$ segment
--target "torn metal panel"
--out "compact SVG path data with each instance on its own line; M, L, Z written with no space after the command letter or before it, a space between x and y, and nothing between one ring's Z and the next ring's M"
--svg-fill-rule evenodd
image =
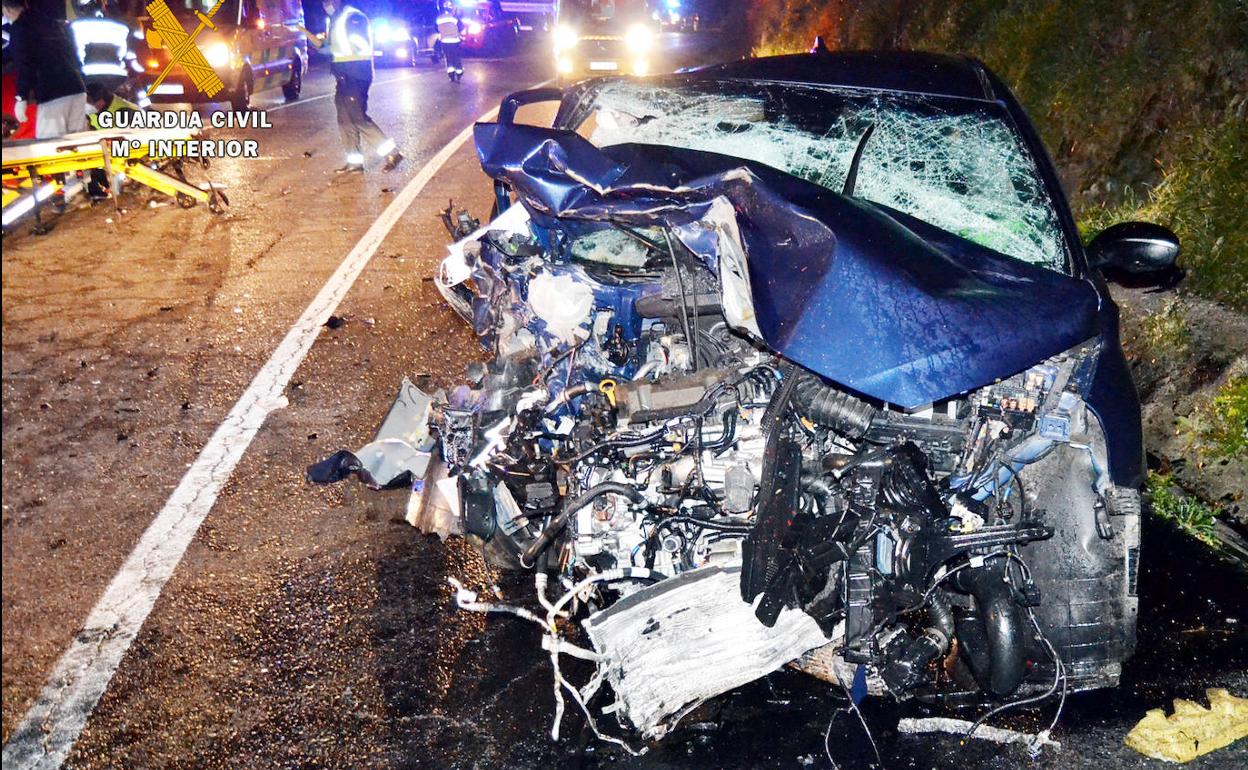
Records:
M711 567L688 572L634 593L582 622L600 656L600 672L611 686L620 712L647 738L660 738L689 710L708 699L774 671L810 649L830 643L828 637L808 615L795 611L782 612L777 624L769 628L755 621L751 606L741 601L737 592L740 570Z
M412 526L426 534L436 534L444 542L449 536L465 534L459 511L458 479L447 476L447 468L443 462L435 462L422 480L415 484L407 503L404 519Z
M433 395L426 394L405 377L398 394L372 441L355 451L341 450L325 460L310 467L307 474L309 480L319 483L332 483L353 475L370 488L379 489L409 488L417 481L423 479L429 468L435 441L430 433L429 419L434 402L446 399L441 391Z
M478 124L478 150L487 173L512 185L539 226L550 226L547 217L576 221L612 220L637 226L666 225L713 269L721 263L720 237L683 238L688 232L724 231L725 221L709 218L717 198L731 204L748 265L753 317L764 341L778 352L833 381L880 400L910 408L937 401L1020 371L1041 357L1058 353L1097 333L1098 298L1091 284L1006 256L907 215L834 193L742 159L666 147L624 145L600 150L572 132L526 126ZM740 258L729 251L726 263Z
M1032 755L1038 755L1044 747L1059 751L1062 745L1050 737L1047 731L1034 735L1010 729L987 726L975 727L973 723L966 720L940 717L920 718L911 718L907 717L899 720L897 731L903 734L918 734L938 732L959 735L963 740L974 727L973 737L1001 744L1013 744L1025 746Z

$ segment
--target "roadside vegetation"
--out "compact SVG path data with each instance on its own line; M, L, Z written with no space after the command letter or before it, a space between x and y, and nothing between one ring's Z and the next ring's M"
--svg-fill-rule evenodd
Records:
M1170 521L1190 535L1211 546L1218 546L1215 536L1215 521L1218 513L1216 509L1195 497L1188 494L1175 484L1170 476L1151 472L1147 482L1147 491L1151 504L1152 514Z
M1161 296L1126 290L1120 294L1124 342L1144 404L1146 441L1151 459L1167 473L1149 477L1154 512L1210 543L1220 514L1248 533L1248 367L1248 113L1248 1L1232 0L952 0L936 3L884 0L868 4L842 0L741 0L758 56L807 51L818 34L831 49L906 49L968 54L985 61L1017 94L1052 154L1086 239L1117 221L1144 220L1168 226L1180 236L1185 277L1176 294Z
M1190 436L1195 453L1217 460L1222 459L1231 460L1248 458L1248 375L1238 373L1228 378L1209 402L1199 406L1187 420L1179 422L1181 426Z
M808 50L817 33L832 49L911 49L963 53L981 58L1009 84L1027 109L1058 166L1084 232L1090 235L1117 221L1144 218L1173 228L1183 241L1182 265L1190 272L1181 289L1248 311L1248 156L1248 4L1240 0L1125 0L955 0L924 4L895 0L865 4L842 0L756 0L746 5L758 55Z

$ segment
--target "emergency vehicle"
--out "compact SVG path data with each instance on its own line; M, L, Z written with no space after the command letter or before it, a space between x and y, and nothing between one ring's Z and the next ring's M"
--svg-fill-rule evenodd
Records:
M176 64L156 89L148 89L148 97L154 102L201 102L228 101L235 110L247 109L254 92L280 86L287 101L298 98L307 69L308 51L306 36L294 28L305 23L301 0L164 0L167 6L186 34L191 34L208 17L213 28L205 27L196 38L196 47L224 85L223 90L210 97L197 88L184 68ZM146 45L140 61L145 70L140 79L145 87L157 80L170 62L170 50L158 31L153 37L156 21L152 16L140 16L139 23Z

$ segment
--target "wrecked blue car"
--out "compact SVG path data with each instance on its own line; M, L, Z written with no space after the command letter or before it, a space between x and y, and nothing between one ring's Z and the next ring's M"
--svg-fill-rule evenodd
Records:
M472 536L495 565L535 572L538 611L457 589L462 608L519 614L544 628L560 712L568 695L603 738L622 728L649 740L661 736L695 705L786 664L878 695L1004 705L1114 684L1134 645L1143 451L1139 412L1102 271L1150 275L1173 266L1179 243L1163 227L1119 224L1083 247L1050 161L1019 105L995 76L974 60L926 54L819 53L736 62L655 79L607 79L513 94L475 136L482 167L495 182L497 212L485 226L447 210L457 238L435 279L445 299L475 330L490 358L450 393L427 394L407 383L376 441L311 469L323 481L354 473L374 486L414 489L408 517L427 531ZM591 660L597 673L581 686L559 673L563 654ZM553 127L517 123L517 113L538 102L552 102Z

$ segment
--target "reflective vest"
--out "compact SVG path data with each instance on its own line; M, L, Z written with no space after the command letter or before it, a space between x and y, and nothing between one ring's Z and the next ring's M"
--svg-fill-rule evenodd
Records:
M460 43L459 28L459 21L457 17L451 14L442 14L437 17L436 24L440 39L444 43Z
M82 74L87 77L96 76L127 77L126 61L129 57L129 37L132 31L123 23L106 18L87 17L74 20L69 26L79 59L82 63Z
M141 112L141 108L137 105L121 97L114 95L110 103L102 112L114 113L126 111ZM92 129L99 130L98 113L92 113L87 116Z
M328 34L330 51L333 63L341 63L359 61L373 61L373 49L371 31L367 18L364 13L351 6L344 6L338 14L329 20Z

